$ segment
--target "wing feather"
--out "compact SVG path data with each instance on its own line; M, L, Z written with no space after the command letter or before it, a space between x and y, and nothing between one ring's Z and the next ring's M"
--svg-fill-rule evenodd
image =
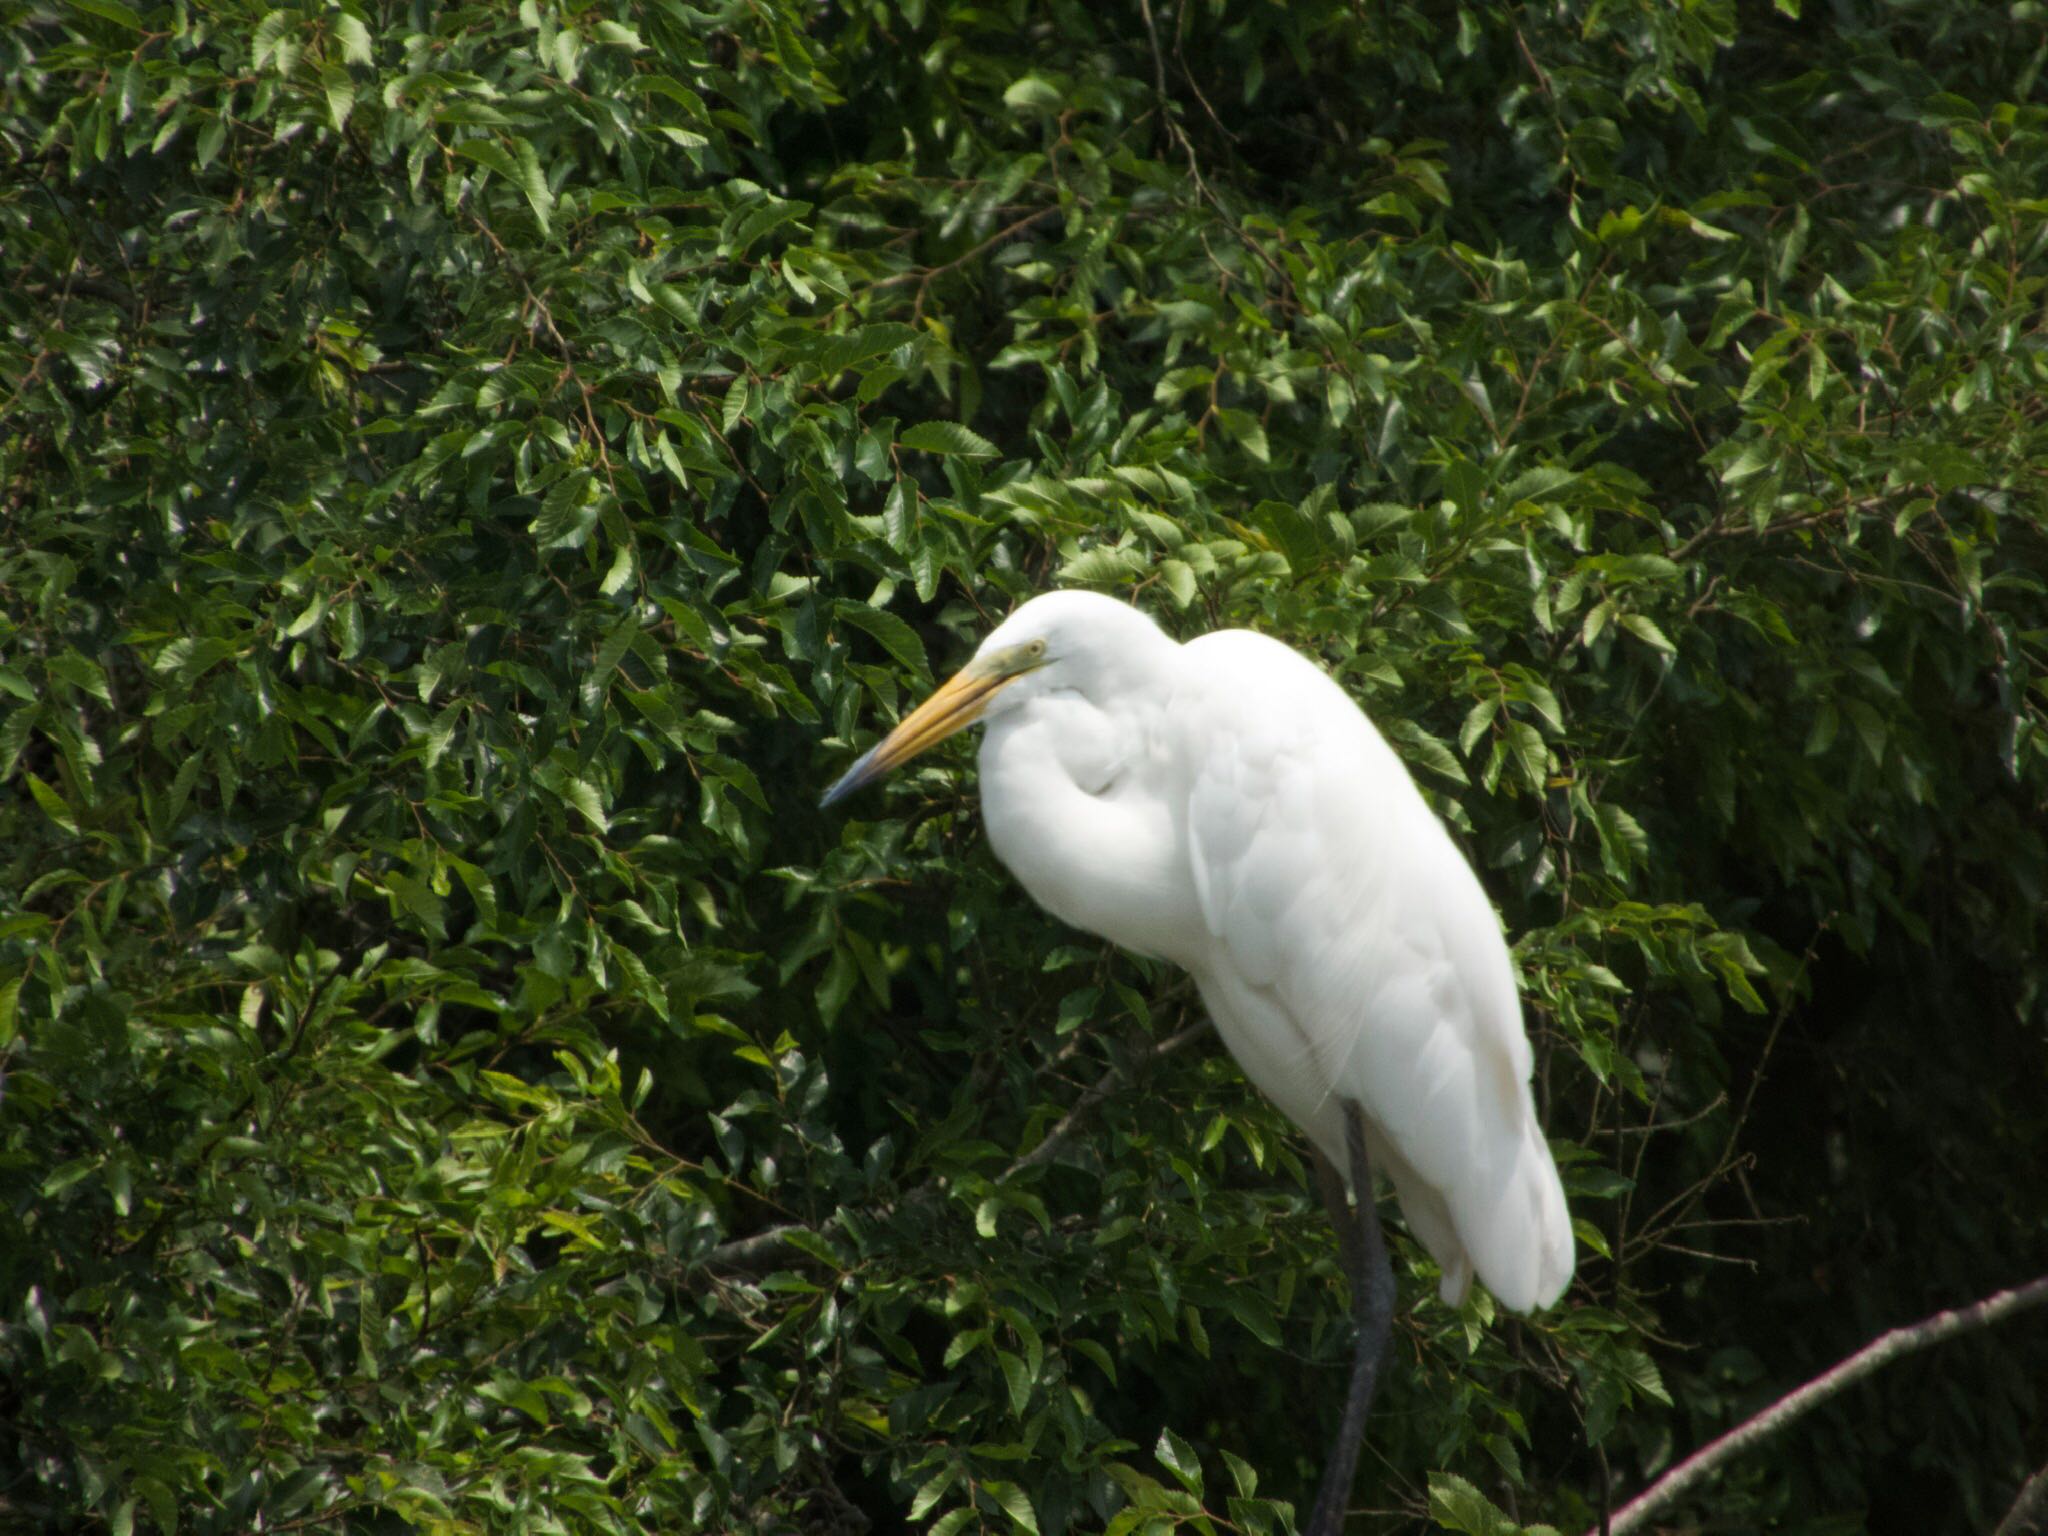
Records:
M1175 697L1191 879L1211 945L1183 960L1195 974L1226 1041L1254 1080L1343 1167L1341 1099L1356 1098L1417 1233L1443 1265L1445 1294L1461 1293L1473 1269L1506 1305L1522 1309L1554 1299L1571 1273L1571 1234L1554 1165L1536 1123L1528 1086L1532 1063L1510 961L1492 908L1470 867L1391 749L1341 689L1297 653L1254 633L1226 630L1189 643L1187 680Z

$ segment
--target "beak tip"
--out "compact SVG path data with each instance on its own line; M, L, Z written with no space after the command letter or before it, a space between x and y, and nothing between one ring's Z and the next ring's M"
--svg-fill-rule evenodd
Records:
M820 809L829 808L981 717L987 696L1008 679L971 666L957 674L895 727L886 737L861 756L820 796Z
M866 784L873 775L871 764L876 752L871 749L854 762L845 773L824 792L819 801L819 809L827 809L847 798Z

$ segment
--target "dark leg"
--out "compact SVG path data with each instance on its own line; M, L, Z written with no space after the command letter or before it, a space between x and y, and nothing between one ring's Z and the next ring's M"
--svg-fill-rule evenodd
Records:
M1320 1150L1311 1146L1312 1161L1320 1197L1339 1242L1341 1260L1352 1294L1355 1309L1360 1293L1358 1285L1365 1261L1357 1220L1342 1175L1322 1154Z
M1344 1103L1347 1149L1356 1204L1355 1214L1345 1209L1341 1184L1326 1162L1317 1158L1318 1182L1338 1230L1352 1294L1353 1311L1358 1330L1350 1384L1340 1426L1304 1536L1339 1536L1382 1359L1390 1336L1395 1286L1378 1219L1360 1109L1353 1100Z

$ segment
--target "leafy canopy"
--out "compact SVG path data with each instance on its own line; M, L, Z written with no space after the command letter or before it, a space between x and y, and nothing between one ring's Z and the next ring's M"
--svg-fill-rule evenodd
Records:
M1309 650L1370 709L1470 849L1513 934L1584 1258L1567 1306L1522 1323L1436 1303L1428 1258L1396 1230L1403 1308L1358 1502L1371 1529L1566 1527L1883 1326L2044 1267L2043 998L2048 138L2041 8L1890 0L1762 6L1000 1L246 5L0 3L0 520L0 1394L0 1510L44 1530L1099 1530L1280 1530L1315 1481L1350 1341L1339 1266L1292 1133L1205 1037L1186 982L1036 913L985 852L960 749L830 816L816 792L1018 598L1062 582L1130 595L1178 632L1248 623ZM1908 1368L1730 1477L1712 1511L1728 1527L1987 1529L2025 1471L2047 1371L2038 1331Z

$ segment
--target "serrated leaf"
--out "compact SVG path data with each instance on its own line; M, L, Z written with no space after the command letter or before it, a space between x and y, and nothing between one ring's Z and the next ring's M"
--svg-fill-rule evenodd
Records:
M48 665L50 672L68 681L109 705L114 701L104 671L97 663L75 651L68 651L51 659ZM23 696L33 697L32 691Z
M1117 1382L1118 1375L1113 1358L1102 1345L1093 1340L1077 1339L1072 1341L1068 1347L1092 1362L1114 1386Z
M942 1359L942 1364L945 1369L951 1370L989 1339L989 1329L979 1328L958 1334L950 1341Z
M1509 750L1525 781L1533 791L1541 793L1545 787L1548 765L1548 753L1540 732L1533 724L1524 720L1510 720L1506 726L1505 737Z
M957 1467L947 1467L937 1473L918 1489L912 1500L906 1516L913 1523L920 1521L929 1513L957 1480L959 1472Z
M1014 81L1005 89L1002 99L1005 105L1014 110L1032 112L1057 112L1067 104L1066 94L1052 82L1037 74L1027 74Z
M115 22L131 30L144 31L144 22L138 13L118 0L67 0L74 10Z
M615 549L611 564L599 585L600 593L608 597L617 595L632 582L635 571L635 559L632 545L628 542L621 542Z
M1603 861L1610 872L1619 875L1646 862L1649 852L1649 840L1643 828L1629 812L1618 806L1602 802L1594 807L1596 826L1602 843Z
M833 609L839 617L877 639L897 662L924 682L930 683L931 675L923 644L913 629L903 620L885 611L851 601L840 601Z
M329 601L324 593L314 597L283 631L286 638L298 638L317 626L325 616Z
M999 453L994 444L962 425L948 421L927 421L909 427L900 434L898 440L901 446L935 455L974 458L994 458Z
M1249 412L1235 409L1219 409L1216 414L1224 432L1253 458L1261 463L1269 462L1270 452L1266 430L1259 418Z
M1676 647L1656 623L1646 615L1631 612L1619 614L1618 623L1644 643L1665 654L1676 654Z
M599 832L609 832L610 824L604 806L603 797L598 788L584 779L568 775L557 770L551 777L550 787Z
M1468 711L1459 733L1458 742L1460 752L1469 757L1490 726L1500 707L1500 699L1496 696L1479 699Z
M1428 1483L1428 1499L1430 1517L1446 1530L1472 1536L1520 1536L1521 1526L1495 1506L1470 1482L1447 1472L1430 1472Z
M1203 1476L1198 1457L1191 1446L1169 1428L1163 1428L1155 1447L1155 1457L1168 1468L1187 1491L1199 1498L1203 1491Z
M453 144L454 152L518 185L520 177L519 167L510 154L494 140L487 138L468 138Z
M351 63L372 64L374 57L372 40L366 25L358 18L345 12L335 17L333 24L335 35L341 46L344 60Z
M24 774L34 799L50 820L67 833L76 836L80 830L75 814L61 794L33 772Z
M1033 1382L1023 1360L1009 1351L997 1349L996 1356L1007 1386L1011 1410L1014 1415L1021 1418L1030 1398Z
M330 125L337 131L344 129L353 111L356 99L356 88L344 67L330 63L321 69L322 92L328 108Z
M913 546L911 537L912 523L910 493L906 491L906 481L897 478L884 500L883 514L884 536L891 547L900 553L908 553Z
M512 139L512 148L517 167L516 179L526 197L544 236L549 233L551 214L555 200L532 144L524 136Z
M1027 1532L1029 1536L1039 1536L1039 1527L1034 1509L1027 1495L1016 1484L1000 1481L990 1481L984 1484L984 1491L994 1498L1011 1520L1015 1528Z
M1231 1475L1238 1496L1247 1499L1255 1497L1258 1485L1258 1474L1254 1468L1226 1448L1219 1448L1219 1454Z
M578 469L562 476L550 487L543 498L540 512L528 525L541 550L580 546L587 537L595 519L588 506L588 493L594 477L592 471Z

